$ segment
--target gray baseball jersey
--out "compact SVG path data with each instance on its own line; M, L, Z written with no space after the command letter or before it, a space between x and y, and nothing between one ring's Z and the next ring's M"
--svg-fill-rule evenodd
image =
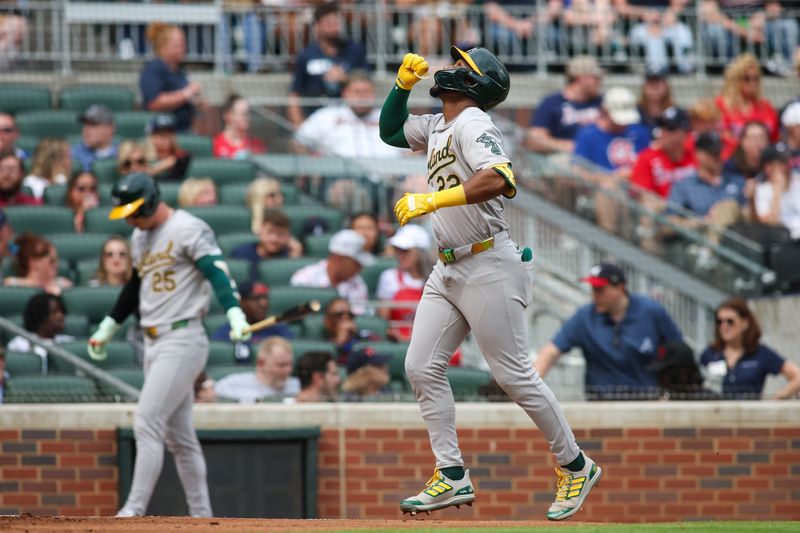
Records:
M510 162L502 147L502 136L485 112L476 107L469 107L447 124L442 114L410 115L404 125L404 135L412 150L426 150L428 158L428 190L432 192L451 188L467 182L477 171ZM499 196L485 202L461 206L457 209L442 209L431 214L432 230L438 246L445 248L454 248L482 241L510 227L502 218L503 198Z
M182 210L176 210L166 222L156 229L146 231L135 229L131 238L132 260L141 280L139 299L140 322L142 327L165 325L183 319L202 317L207 313L210 301L211 285L194 263L206 255L222 255L213 232L204 221Z

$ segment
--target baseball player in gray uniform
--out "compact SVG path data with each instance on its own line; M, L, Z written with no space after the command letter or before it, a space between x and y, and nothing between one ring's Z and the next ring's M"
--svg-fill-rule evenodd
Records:
M427 151L429 193L405 195L394 208L399 223L430 213L434 237L439 247L439 259L426 284L416 313L405 367L426 424L437 466L425 489L400 503L401 511L413 513L473 503L475 493L459 449L455 424L455 405L446 372L451 356L471 329L498 385L525 411L544 434L557 461L557 495L546 516L551 520L562 520L575 514L601 475L601 468L581 451L554 395L534 370L529 353L525 308L532 302L532 255L529 248L522 250L509 238L509 226L502 217L504 199L516 195L516 186L510 162L503 149L501 134L485 112L505 100L511 84L507 70L491 52L481 47L465 51L453 46L450 52L456 64L435 73L431 95L442 99L443 112L435 115L409 116L406 103L412 86L427 75L428 65L423 57L407 53L398 72L397 82L384 104L380 119L381 138L390 145Z
M101 323L89 342L89 355L95 359L105 359L105 345L131 313L138 311L145 336L144 383L134 417L134 431L137 452L131 489L127 500L116 516L121 517L139 516L145 513L162 468L164 443L172 453L186 497L190 516L211 517L212 513L206 477L206 464L192 421L193 383L205 366L209 345L202 321L208 310L212 289L225 308L231 325L231 340L247 340L247 321L239 305L239 297L211 228L203 221L182 210L176 210L161 202L158 186L147 174L135 173L122 178L111 191L115 206L108 215L110 219L124 219L134 227L131 249L134 269L131 280L124 286L112 311Z

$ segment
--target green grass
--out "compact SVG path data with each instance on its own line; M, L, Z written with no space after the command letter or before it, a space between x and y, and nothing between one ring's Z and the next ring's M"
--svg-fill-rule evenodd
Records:
M800 522L729 521L717 522L705 521L701 522L654 523L644 524L595 524L567 523L549 526L525 527L513 527L512 522L507 526L490 529L488 533L519 533L525 532L540 533L635 533L643 532L648 533L716 533L720 532L731 533L795 533L800 531ZM338 533L363 533L372 531L386 533L407 533L411 530L415 533L440 533L447 528L446 522L438 522L437 527L427 528L408 527L393 529L371 529L343 530ZM487 533L487 529L483 528L458 528L459 533Z

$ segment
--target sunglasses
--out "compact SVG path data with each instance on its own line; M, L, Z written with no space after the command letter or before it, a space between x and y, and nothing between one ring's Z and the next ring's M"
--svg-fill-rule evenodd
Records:
M77 186L76 185L75 190L82 193L89 192L97 192L98 189L96 185L94 186Z
M355 315L350 311L339 311L335 312L332 312L327 315L334 318L342 318L346 317L352 319Z
M147 161L145 158L138 158L140 159L130 160L127 159L122 162L122 167L126 169L131 168L134 164L137 165L141 166L146 165Z
M747 75L749 76L742 76L740 79L745 82L758 81L760 80L760 76L751 76Z
M725 324L729 326L733 326L735 324L735 320L731 318L727 318L723 319L717 318L715 321L717 326L719 326L723 324Z
M15 133L17 131L16 128L11 127L8 127L4 128L0 128L0 133L9 134Z
M124 258L128 255L126 251L107 251L103 253L103 256L108 258L116 256L119 257Z

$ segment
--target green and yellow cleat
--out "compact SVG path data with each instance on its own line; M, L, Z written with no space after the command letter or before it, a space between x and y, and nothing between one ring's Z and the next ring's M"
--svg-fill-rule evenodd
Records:
M555 468L558 478L556 499L547 512L547 519L555 521L568 519L580 510L581 506L591 490L599 481L603 472L591 458L585 457L586 464L580 472L574 472L561 468Z
M471 506L475 499L474 489L469 478L469 470L466 470L463 478L459 480L452 480L448 478L437 468L426 484L426 488L416 496L403 500L400 504L400 509L404 514L409 513L413 516L421 512L429 513L433 511L455 506L458 508L462 505Z

